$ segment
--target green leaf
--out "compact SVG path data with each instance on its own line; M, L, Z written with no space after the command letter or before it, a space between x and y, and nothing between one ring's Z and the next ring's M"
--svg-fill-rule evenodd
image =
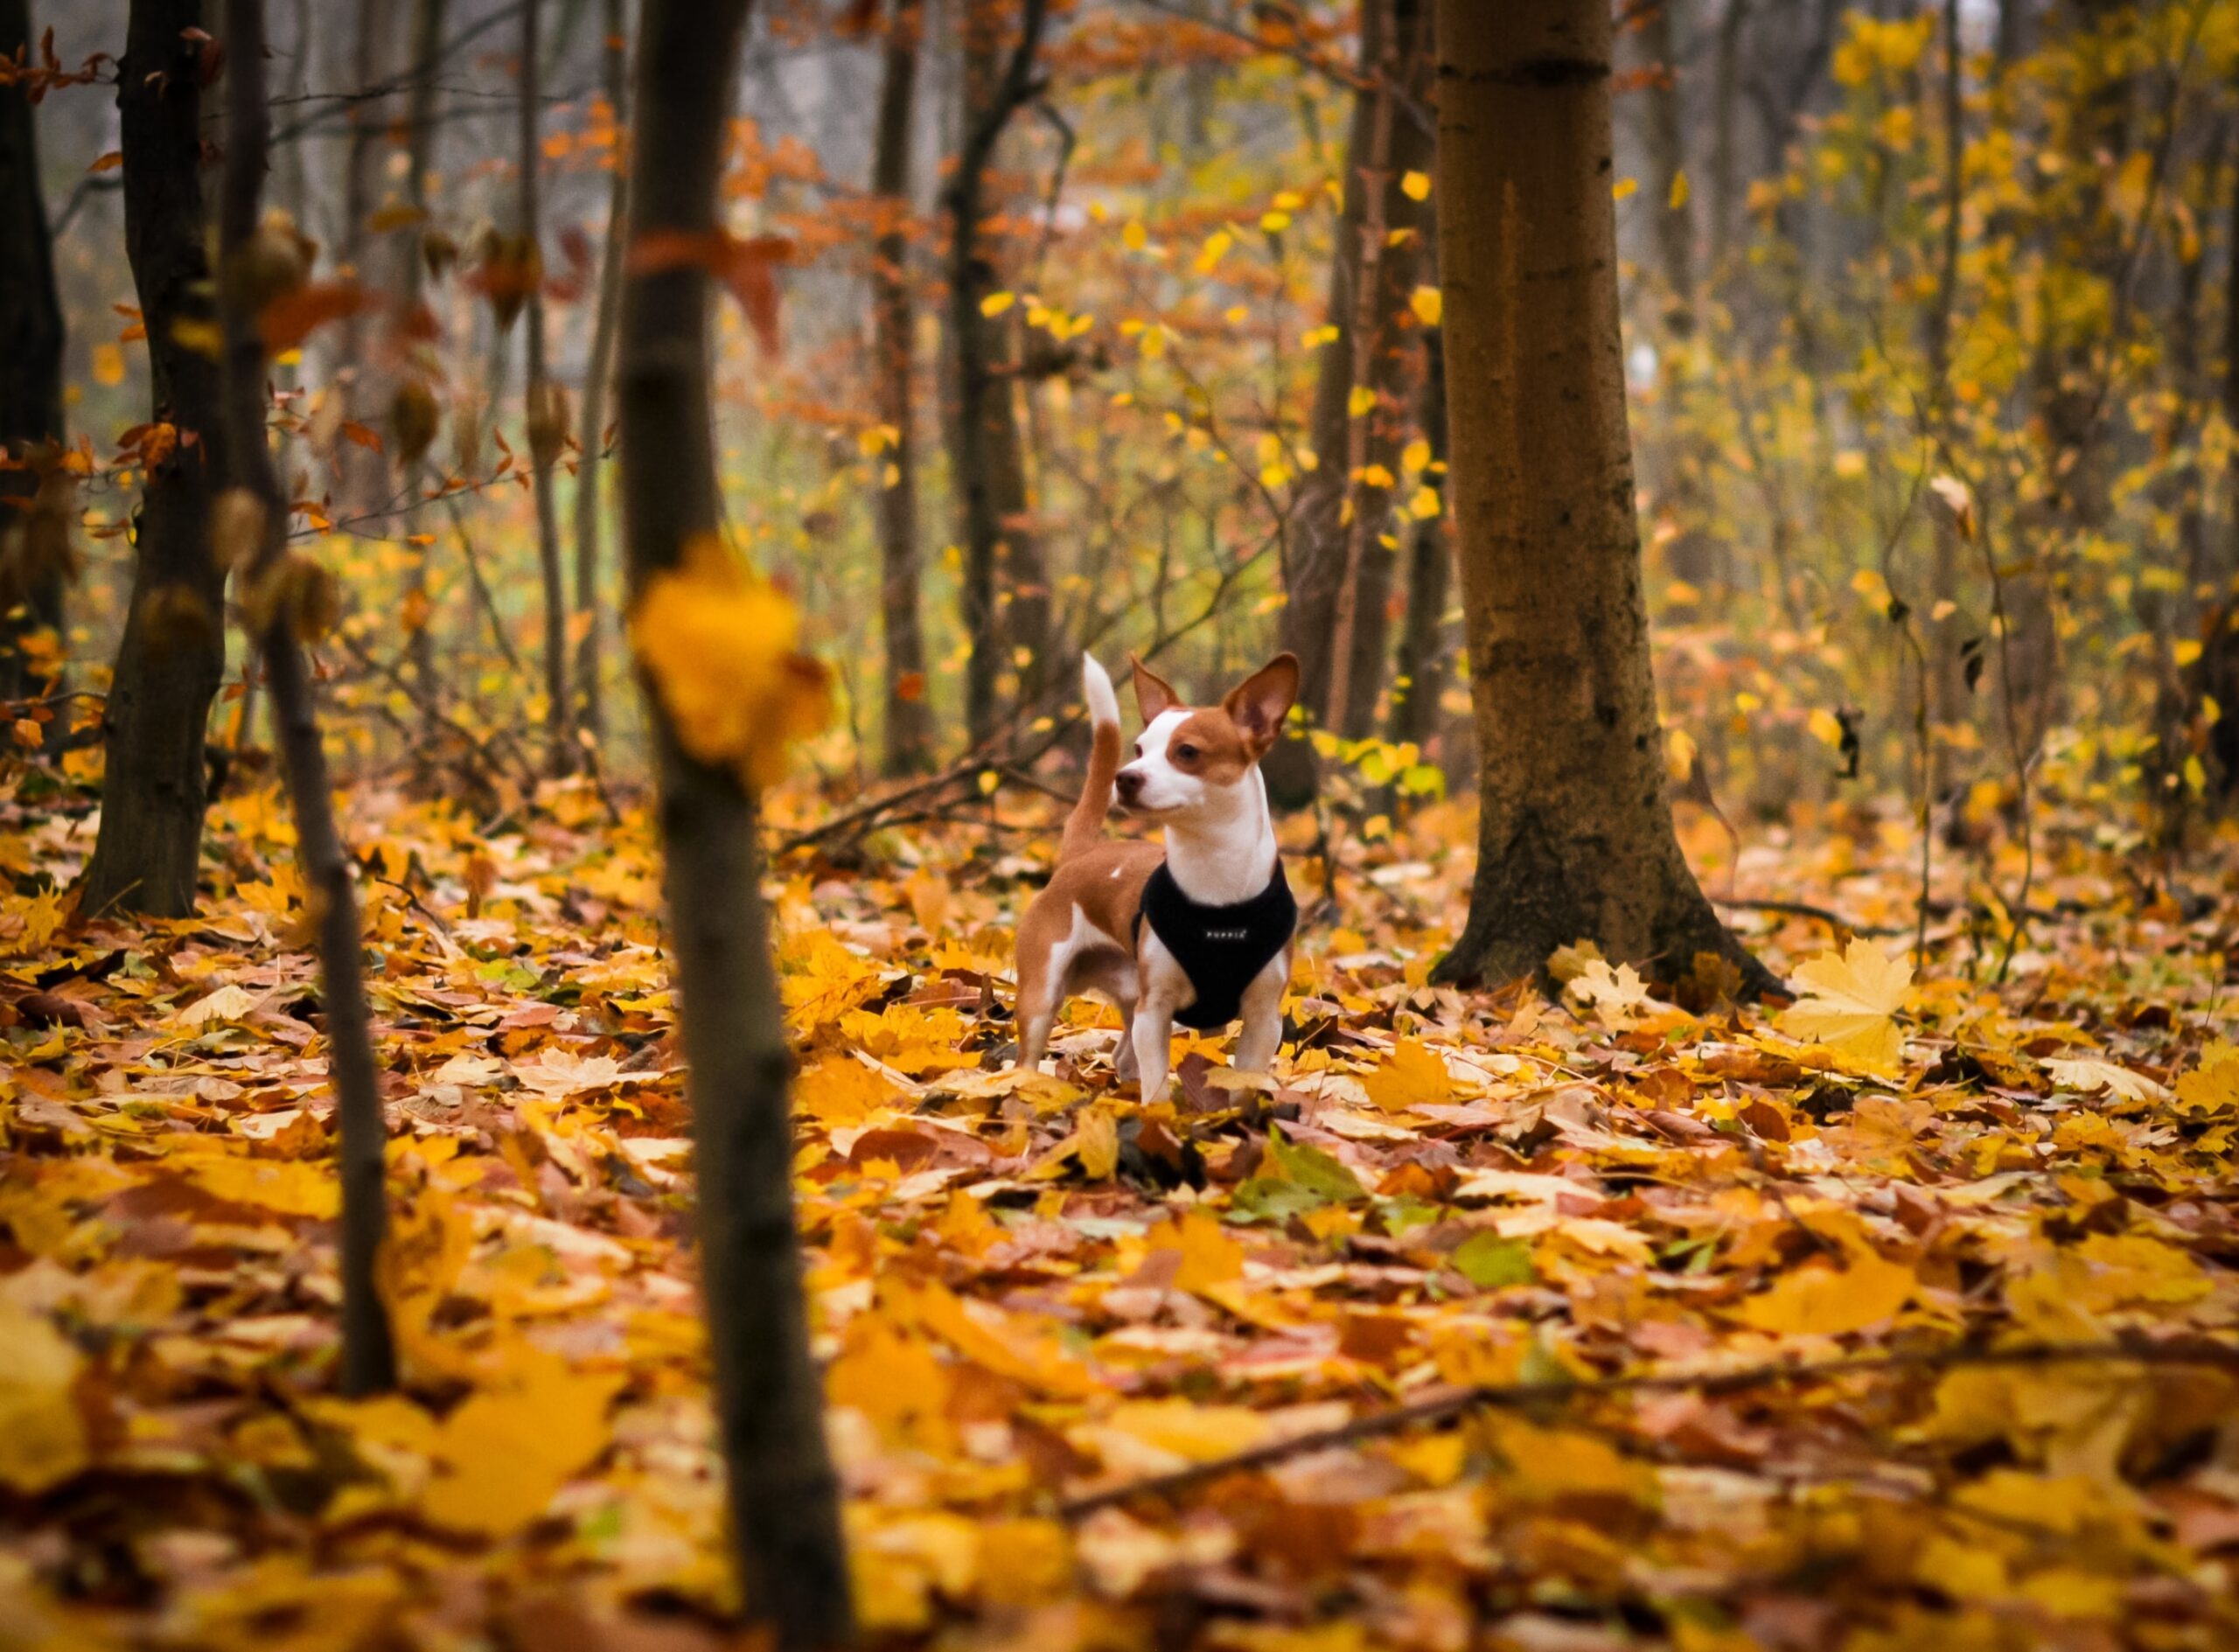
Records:
M1278 1128L1271 1126L1267 1141L1266 1162L1274 1178L1305 1188L1320 1195L1320 1202L1351 1203L1369 1197L1352 1171L1329 1154L1309 1145L1287 1141Z
M1529 1246L1517 1240L1507 1238L1488 1230L1474 1234L1449 1255L1448 1262L1454 1269L1478 1288L1488 1289L1533 1282L1537 1277Z

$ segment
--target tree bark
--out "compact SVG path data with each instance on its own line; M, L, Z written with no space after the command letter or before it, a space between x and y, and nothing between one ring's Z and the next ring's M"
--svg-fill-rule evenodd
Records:
M25 461L64 437L61 374L64 327L54 278L48 223L40 183L31 104L25 87L0 85L0 460ZM18 537L19 518L27 519L41 480L36 469L0 470L0 699L17 699L45 691L45 679L30 672L22 645L28 634L44 629L63 631L66 568L59 543L42 551L26 531ZM35 46L27 0L0 0L0 59Z
M358 910L351 867L338 831L312 691L290 602L274 604L258 640L271 691L274 723L293 809L302 880L317 929L324 1028L338 1129L342 1199L340 1247L343 1391L356 1397L394 1387L395 1366L389 1322L375 1282L376 1261L386 1226L385 1131L363 981ZM262 539L246 580L252 592L270 589L285 565L287 513L267 437L266 358L253 295L247 289L269 143L269 116L265 87L263 0L227 0L227 96L226 159L219 220L223 415L229 486L262 505Z
M387 254L386 240L371 234L369 221L379 200L380 161L389 118L390 99L366 97L347 106L349 137L345 165L343 223L336 258L362 286L386 289L393 278L392 270L374 268L377 258ZM335 393L343 396L348 418L371 428L381 418L385 374L374 369L368 317L362 311L345 317L339 327ZM355 0L354 74L360 88L380 85L393 71L395 28L394 0ZM345 439L338 443L335 455L345 513L377 508L387 489L387 465L381 455Z
M1447 678L1446 611L1450 603L1453 556L1447 512L1417 522L1411 542L1407 606L1398 663L1392 726L1395 742L1417 743L1430 762L1443 763L1439 738L1443 720L1442 701ZM1425 373L1418 419L1426 434L1433 467L1444 466L1450 460L1442 327L1427 330L1424 340Z
M881 222L872 256L873 365L880 419L895 433L884 456L892 480L881 482L876 505L882 567L881 611L886 656L882 771L889 777L923 770L931 759L932 732L918 594L920 582L913 390L915 316L908 267L915 93L923 21L921 0L895 0L884 50L872 183Z
M621 141L628 91L624 0L604 0L603 61L607 96L617 133L591 352L587 367L579 431L577 484L575 500L575 607L582 634L576 648L575 685L579 728L596 744L603 742L606 732L602 685L604 617L598 589L602 547L602 484L605 471L604 425L619 306L627 217L627 168Z
M175 431L176 443L148 469L134 535L136 553L130 603L104 714L106 762L101 820L80 903L86 913L122 910L161 917L185 917L194 910L201 831L209 783L204 749L209 707L225 671L224 575L212 555L208 529L213 489L224 461L216 360L179 342L180 324L206 327L212 319L202 185L199 47L184 34L207 23L200 0L133 0L118 80L126 244L144 324L151 383L151 420Z
M1735 218L1740 173L1736 123L1740 101L1740 69L1743 37L1750 17L1751 0L1728 0L1719 29L1712 117L1710 266L1713 280L1723 277Z
M1387 628L1384 611L1393 557L1381 540L1389 530L1392 491L1365 479L1371 465L1391 472L1408 433L1404 390L1410 370L1412 337L1400 330L1419 270L1420 232L1427 213L1400 187L1405 173L1430 167L1431 135L1401 100L1425 102L1431 60L1428 0L1360 0L1357 89L1343 175L1343 199L1333 243L1326 321L1338 335L1322 346L1307 435L1318 466L1301 481L1294 505L1279 637L1301 663L1300 703L1313 721L1356 737L1372 729ZM1285 809L1308 805L1318 789L1318 766L1304 737L1292 735L1279 742L1262 764L1273 803ZM1350 411L1357 385L1372 392L1375 404L1357 418Z
M1744 990L1761 990L1772 979L1722 928L1685 863L1672 826L1652 679L1622 370L1612 183L1611 14L1604 0L1514 0L1497 7L1439 0L1438 204L1453 464L1449 482L1462 575L1481 766L1479 857L1466 930L1437 969L1440 980L1491 983L1543 974L1551 951L1584 938L1671 981L1710 952L1740 972Z
M852 1617L835 1476L826 1446L793 1223L787 1091L790 1061L758 881L755 800L735 771L697 763L680 746L657 696L648 694L666 859L666 888L694 1123L702 1270L734 1540L746 1608L788 1649L834 1646L851 1638ZM707 271L687 265L634 271L625 279L617 378L624 509L631 592L679 563L690 540L720 531L721 513L711 426ZM714 230L723 135L750 0L645 0L639 31L630 236L705 240Z
M1938 437L1948 443L1955 439L1951 375L1951 342L1957 296L1963 200L1963 87L1959 0L1944 0L1943 10L1943 62L1941 86L1944 206L1936 301L1927 317L1928 408ZM1950 511L1936 509L1931 584L1936 610L1928 620L1934 723L1947 728L1967 720L1970 711L1961 647L1963 622L1959 612L1961 542ZM1931 744L1930 789L1940 795L1950 777L1950 745L1938 740Z
M1038 93L1034 67L1047 11L1046 0L1024 0L1020 35L998 75L991 17L982 0L966 18L966 135L945 198L952 227L949 324L954 340L953 484L960 507L964 558L961 613L972 651L966 671L966 731L975 747L994 735L999 714L999 687L1007 647L1025 652L1029 664L1021 673L1020 699L1030 700L1047 652L1050 596L1028 513L1023 456L1005 325L981 312L982 300L997 289L995 267L981 238L987 171L1010 118ZM998 589L1008 585L1008 612L999 611Z
M519 232L529 254L529 275L525 307L525 399L545 617L544 665L548 704L546 718L547 763L552 774L571 771L575 756L568 690L568 600L563 577L553 469L565 429L561 404L548 375L540 234L541 0L523 0L520 76L519 163Z
M1420 375L1410 303L1418 279L1427 208L1405 192L1404 179L1432 165L1432 133L1426 124L1433 66L1430 0L1377 0L1389 5L1375 137L1378 149L1362 181L1366 201L1355 321L1349 341L1354 348L1353 385L1366 387L1375 400L1367 411L1349 420L1345 556L1335 595L1327 647L1328 682L1322 713L1328 724L1351 739L1371 733L1387 661L1387 601L1396 555L1392 544L1394 485L1375 478L1396 473L1399 454L1412 430L1412 382Z
M1648 129L1656 244L1664 288L1665 326L1682 338L1693 333L1696 295L1693 215L1688 204L1671 205L1685 171L1686 157L1675 13L1684 0L1659 0L1647 7L1641 24L1643 50L1652 74L1648 89Z
M407 99L408 148L408 199L415 214L415 238L424 236L429 212L429 185L435 141L437 93L435 82L446 12L446 0L415 0L410 50L415 79ZM420 702L423 741L432 740L436 730L439 681L428 582L432 545L415 546L408 577L408 608L414 622L409 647L415 690ZM407 311L417 309L424 298L424 262L413 241L408 241L403 255L404 292ZM416 491L419 468L415 464L404 479Z

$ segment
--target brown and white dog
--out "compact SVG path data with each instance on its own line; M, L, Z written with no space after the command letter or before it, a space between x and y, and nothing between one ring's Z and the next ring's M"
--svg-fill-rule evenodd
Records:
M1240 1070L1264 1071L1278 1051L1296 910L1284 879L1259 761L1273 744L1298 690L1298 661L1283 652L1230 693L1217 708L1187 708L1169 684L1133 661L1133 684L1146 728L1123 768L1119 707L1109 676L1092 658L1084 658L1084 684L1094 734L1085 791L1067 821L1053 878L1029 905L1017 929L1019 1063L1038 1068L1057 1011L1071 993L1094 989L1119 1006L1124 1027L1115 1062L1120 1080L1137 1079L1145 1102L1161 1099L1168 1085L1172 1023L1243 1022L1233 1060ZM1122 806L1163 826L1165 844L1105 838L1102 828L1116 790ZM1221 944L1232 943L1238 979L1219 981ZM1170 915L1177 907L1203 919L1195 931L1175 928ZM1154 912L1167 921L1143 921L1147 887Z

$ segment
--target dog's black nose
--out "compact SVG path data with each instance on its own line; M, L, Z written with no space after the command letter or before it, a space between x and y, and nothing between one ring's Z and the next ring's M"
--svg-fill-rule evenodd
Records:
M1126 804L1132 805L1137 800L1144 784L1144 776L1139 771L1122 768L1115 776L1115 783L1120 800Z

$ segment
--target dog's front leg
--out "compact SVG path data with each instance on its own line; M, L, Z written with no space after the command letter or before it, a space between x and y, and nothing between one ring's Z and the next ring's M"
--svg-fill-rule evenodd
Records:
M1242 1028L1235 1046L1234 1063L1238 1070L1252 1072L1266 1072L1280 1048L1281 1034L1281 1001L1290 977L1290 961L1287 949L1264 966L1243 993L1241 1007Z
M1138 1004L1129 1035L1141 1100L1147 1105L1163 1100L1168 1084L1174 1007L1167 1001L1147 996Z

